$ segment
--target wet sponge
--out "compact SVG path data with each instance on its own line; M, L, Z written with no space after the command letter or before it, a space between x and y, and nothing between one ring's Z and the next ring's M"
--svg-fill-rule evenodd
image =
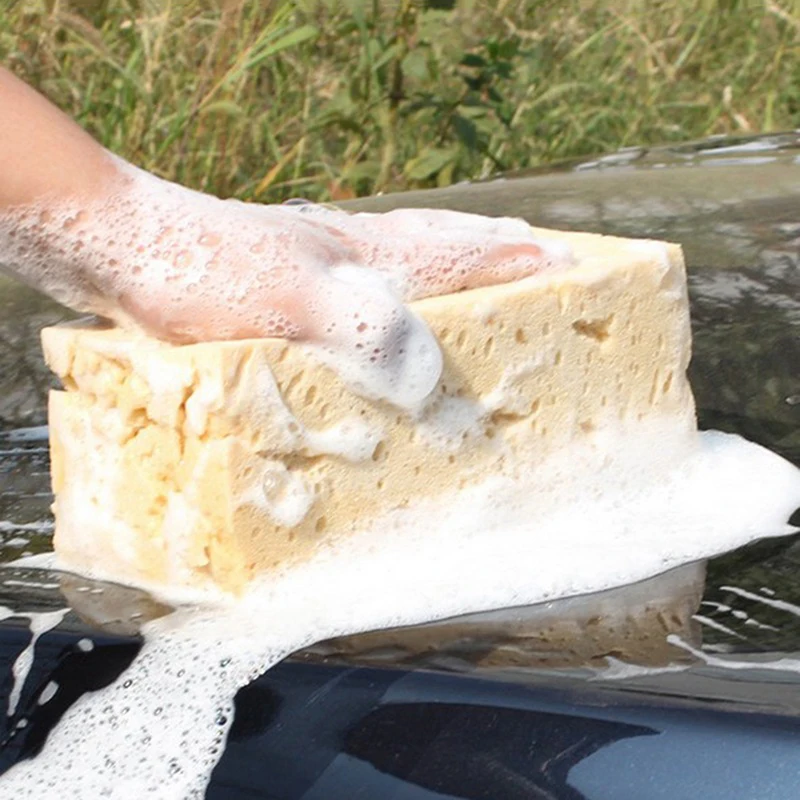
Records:
M174 346L114 328L84 322L43 331L44 354L65 388L50 395L50 422L57 554L61 565L116 581L241 591L253 577L309 558L323 544L356 534L390 512L413 506L416 500L454 494L492 475L535 481L537 464L574 443L591 443L595 449L616 448L618 426L673 418L677 437L695 434L694 403L685 375L691 349L684 266L678 246L595 235L534 231L570 244L577 260L573 268L505 284L417 301L411 307L433 329L445 357L442 378L425 404L412 412L355 395L304 346L275 338Z

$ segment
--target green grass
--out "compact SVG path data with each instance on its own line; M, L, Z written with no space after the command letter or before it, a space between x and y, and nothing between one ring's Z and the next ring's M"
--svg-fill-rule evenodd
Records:
M63 0L0 0L0 60L66 110L108 147L137 164L170 179L219 194L274 202L296 195L323 200L448 183L629 146L681 141L716 134L783 130L800 126L800 1L789 0L457 0L453 10L437 10L412 0Z

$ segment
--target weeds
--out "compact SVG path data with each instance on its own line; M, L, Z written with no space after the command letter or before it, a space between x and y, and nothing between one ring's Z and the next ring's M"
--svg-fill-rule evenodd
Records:
M59 104L107 146L137 164L171 179L220 194L275 202L296 194L322 200L452 182L632 145L679 141L715 134L786 129L800 125L800 11L797 0L461 0L424 3L412 0L272 0L0 0L0 59Z

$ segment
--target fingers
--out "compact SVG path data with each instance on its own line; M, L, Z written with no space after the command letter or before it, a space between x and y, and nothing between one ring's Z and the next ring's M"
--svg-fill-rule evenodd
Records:
M290 214L302 213L305 218L334 231L340 241L356 251L362 263L380 272L405 302L427 297L512 281L546 271L567 267L573 262L569 247L557 241L535 239L527 223L520 219L486 217L447 210L401 209L381 214L350 214L308 204L284 209Z
M391 253L384 251L373 263L374 268L389 275L399 284L403 297L408 301L481 287L505 283L571 264L568 251L552 243L493 236L483 236L450 241L445 237L438 236L433 241L408 243Z
M152 270L135 291L120 296L120 308L129 319L152 335L178 342L255 338L274 336L303 341L359 395L387 400L398 407L413 408L433 390L441 373L442 361L436 339L424 323L407 310L378 272L350 263L348 248L335 249L335 241L323 235L283 231L267 241L256 240L256 259L250 245L245 252L237 245L221 243L219 258L191 271Z
M241 282L232 277L222 281L204 276L178 281L166 281L164 272L152 271L145 282L118 296L118 308L110 310L109 316L122 326L138 328L155 337L180 344L204 341L273 337L294 339L303 337L306 326L302 305L296 292L288 287L265 298L257 291L250 293L242 290Z

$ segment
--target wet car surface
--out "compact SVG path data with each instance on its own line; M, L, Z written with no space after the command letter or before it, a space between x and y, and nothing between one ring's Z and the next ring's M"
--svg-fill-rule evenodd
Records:
M240 692L233 729L206 796L210 798L507 798L792 797L800 786L800 539L788 536L761 542L646 584L606 594L385 634L370 634L324 643L288 660ZM800 134L791 133L621 153L482 183L356 201L349 206L373 210L418 205L524 216L535 225L676 240L685 246L695 342L690 378L697 401L700 426L740 433L800 465ZM0 625L0 693L10 699L21 654L31 645L28 613L65 611L61 623L38 639L29 673L9 713L0 717L0 770L39 750L48 730L75 698L114 679L137 652L140 623L170 610L141 592L41 570L4 567L0 572L0 604L9 610ZM51 379L41 360L37 331L71 313L0 277L0 562L50 549L51 526L45 402Z

